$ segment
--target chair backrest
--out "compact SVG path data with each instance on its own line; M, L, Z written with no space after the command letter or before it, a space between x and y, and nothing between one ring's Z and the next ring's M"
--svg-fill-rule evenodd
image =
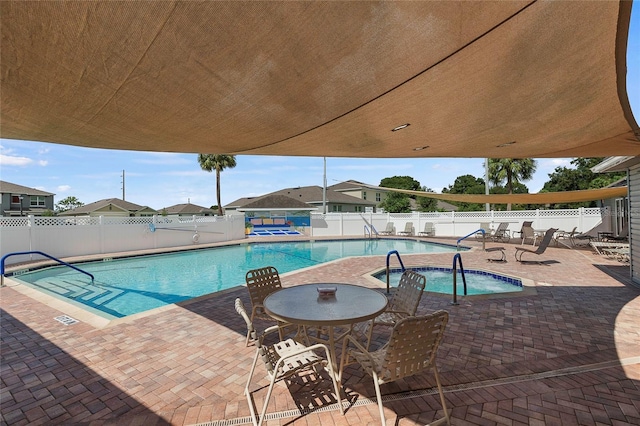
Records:
M486 230L484 231L487 233L489 233L491 231L490 227L490 223L488 222L481 222L480 225L480 229Z
M405 270L400 279L398 286L395 291L393 296L386 309L390 311L395 311L404 312L410 315L415 315L418 306L426 284L426 277L423 275L411 270Z
M405 225L405 227L404 232L409 233L413 232L413 223L411 222L407 222Z
M262 305L265 298L273 292L282 288L281 281L277 269L271 266L261 268L248 271L246 275L246 283L250 295L252 306Z
M434 231L435 228L433 223L431 222L426 222L424 228L424 232L430 232Z
M533 221L524 221L521 227L521 232L523 232L525 228L532 228Z
M385 350L383 365L378 366L379 378L385 382L389 382L413 375L431 367L435 364L438 347L442 339L448 319L448 312L441 310L428 315L408 317L398 321L394 327Z
M385 230L385 232L393 232L394 230L394 223L392 222L387 222Z
M236 312L242 316L245 321L248 331L248 335L251 340L257 340L257 334L252 322L245 308L244 304L240 298L235 298L235 308Z
M535 252L537 254L541 254L545 251L554 235L554 233L559 229L555 228L551 228L546 231L544 236L538 248Z
M508 228L509 227L509 223L507 222L501 222L496 230L496 234L500 233L504 233Z

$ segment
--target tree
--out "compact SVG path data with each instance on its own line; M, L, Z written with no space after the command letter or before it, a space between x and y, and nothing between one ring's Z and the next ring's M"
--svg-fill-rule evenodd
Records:
M404 213L411 212L411 205L410 198L416 198L413 196L397 192L389 192L383 201L378 206L391 213ZM382 179L379 186L382 187L410 190L420 190L421 186L420 183L413 178L408 176L395 176Z
M418 206L418 210L424 212L433 212L437 210L437 199L434 198L417 196L416 198L416 202ZM422 187L422 192L435 192L430 188Z
M549 175L550 180L545 183L541 192L557 192L581 190L603 188L620 179L626 176L625 172L610 173L604 174L596 174L591 171L592 167L602 162L603 158L575 158L570 162L575 168L560 167L556 167L555 171ZM591 202L571 203L560 203L553 205L557 208L565 208L596 207L596 200Z
M502 185L504 182L508 194L514 194L514 184L531 179L537 168L535 160L531 159L517 159L505 158L503 159L489 159L488 164L489 180L496 185ZM511 203L507 203L507 210L511 210Z
M236 160L234 155L201 154L198 154L198 161L202 169L209 172L216 171L216 193L218 209L218 213L221 217L223 215L220 190L220 174L224 169L236 167Z
M85 204L81 202L74 196L68 196L58 202L55 206L55 212L58 214L70 210L80 207Z
M457 177L453 184L446 188L443 188L442 193L458 194L485 194L485 183L483 179L474 177L474 176L468 174ZM457 205L460 211L479 211L484 209L484 205L478 203L452 202L452 204Z

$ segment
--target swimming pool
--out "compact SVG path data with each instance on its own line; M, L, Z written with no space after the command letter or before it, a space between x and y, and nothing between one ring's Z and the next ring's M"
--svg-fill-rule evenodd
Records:
M469 270L465 269L465 275L467 286L467 295L495 294L497 293L518 292L523 290L522 280L518 278L510 277L490 272L475 270ZM425 291L447 294L452 294L453 290L453 277L451 268L436 267L425 266L427 267L414 267L408 268L426 276L426 282ZM389 283L392 288L398 285L402 272L401 268L391 268L389 272ZM457 284L456 289L457 295L464 295L463 279L459 270L456 277ZM386 283L386 271L384 271L373 274L374 277Z
M251 269L273 265L281 274L351 256L385 255L392 250L396 250L401 254L456 252L456 246L405 239L367 239L268 243L254 243L141 256L81 263L75 265L95 276L94 282L87 276L70 268L61 266L45 268L18 274L9 274L14 279L53 296L63 298L106 318L119 318L244 284L246 272Z

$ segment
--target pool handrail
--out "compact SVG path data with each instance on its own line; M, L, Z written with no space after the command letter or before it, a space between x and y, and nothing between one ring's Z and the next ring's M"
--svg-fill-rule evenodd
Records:
M387 294L391 293L390 292L390 264L389 260L391 255L394 254L396 255L400 264L403 273L405 270L405 268L398 251L396 250L392 250L388 252L386 259L386 274Z
M62 265L67 266L84 274L88 275L91 279L93 284L94 279L94 275L59 259L40 251L28 251L24 252L15 252L9 253L3 256L0 260L0 286L4 286L5 266L5 261L9 256L19 255L38 254L45 257L57 262Z
M465 297L467 294L467 286L466 279L462 262L461 253L456 253L453 258L453 265L452 269L453 277L453 298L452 305L458 305L457 300L457 279L456 258L459 264L462 278L463 279L464 293Z
M470 233L465 236L462 237L457 240L457 244L456 247L458 252L459 250L459 246L460 242L469 237L478 233L479 232L481 232L483 237L482 240L482 249L485 250L485 239L486 231L481 228L477 230Z

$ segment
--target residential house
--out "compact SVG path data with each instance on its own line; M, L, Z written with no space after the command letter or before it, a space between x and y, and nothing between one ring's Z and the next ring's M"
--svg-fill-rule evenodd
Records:
M323 194L323 188L319 186L307 186L305 187L288 188L273 192L260 197L252 197L242 198L235 201L224 206L226 212L230 212L243 207L247 204L254 201L258 198L262 198L271 195L283 195L305 203L319 212L323 211L324 200L326 199L327 212L365 212L368 207L374 209L377 204L375 201L366 200L339 192L331 190L327 187L326 198Z
M189 203L183 203L167 207L160 210L161 214L184 216L213 216L217 212L209 208L204 207Z
M60 213L59 216L87 216L134 217L140 217L158 215L157 211L146 206L142 206L123 200L115 198L101 200L70 210Z
M0 181L0 210L3 216L28 216L26 215L40 216L47 211L53 212L54 208L54 198L55 194L40 190L4 181Z
M288 229L309 227L311 222L310 215L311 211L315 211L317 209L304 202L288 196L280 194L271 194L256 198L236 210L245 214L247 230L274 229L279 229L283 230Z

